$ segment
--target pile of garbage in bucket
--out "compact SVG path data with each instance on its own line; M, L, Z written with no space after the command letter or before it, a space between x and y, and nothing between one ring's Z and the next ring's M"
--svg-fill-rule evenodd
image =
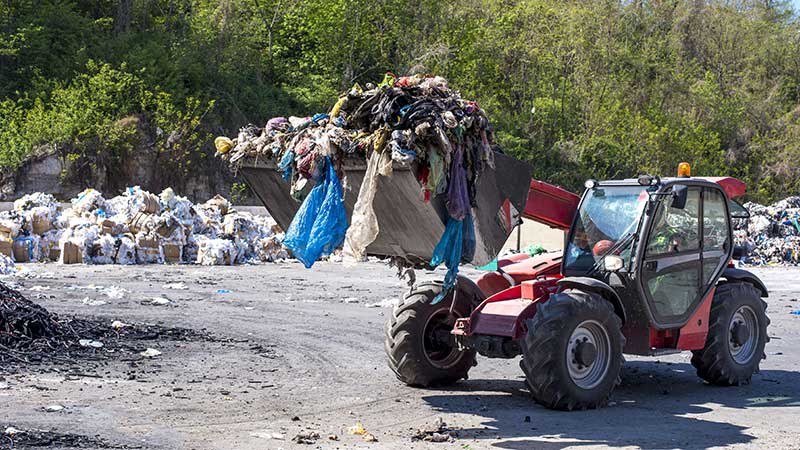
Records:
M752 216L748 219L741 219L735 220L734 229L734 236L736 245L744 246L747 250L748 255L741 260L744 264L757 265L800 265L800 196L792 196L767 206L751 202L743 205Z
M492 144L493 131L486 114L475 102L464 99L441 76L416 75L399 77L388 72L380 84L356 85L341 96L328 112L306 117L274 117L262 127L250 125L242 128L236 138L218 137L215 142L218 154L236 169L246 157L272 159L282 174L293 196L303 202L286 234L284 245L308 267L321 256L342 245L344 257L363 261L366 247L378 236L378 222L372 203L378 187L378 178L391 176L393 163L413 168L420 185L420 201L429 201L433 197L442 197L448 213L445 231L434 251L431 267L444 262L449 269L444 285L453 285L459 262L472 260L476 244L472 210L476 205L476 182L485 167L494 167L496 149ZM348 158L367 160L367 169L349 225L342 201L341 165ZM306 185L315 187L308 193Z
M52 195L44 193L29 194L15 201L13 210L0 212L0 256L6 264L9 260L20 262L55 261L65 264L81 263L98 264L195 263L205 265L228 265L258 261L274 261L288 256L281 243L283 233L271 218L234 210L226 199L218 195L204 203L195 205L185 197L177 196L170 187L156 195L136 187L130 187L121 195L106 200L98 190L87 189L70 201L72 206L64 210Z

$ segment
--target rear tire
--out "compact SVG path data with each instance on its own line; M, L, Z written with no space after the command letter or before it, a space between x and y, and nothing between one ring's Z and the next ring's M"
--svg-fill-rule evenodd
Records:
M619 374L624 359L622 355L625 340L621 330L621 319L615 313L612 304L596 294L575 290L568 290L554 295L538 306L535 315L527 322L528 332L521 344L523 358L520 364L526 376L527 383L534 400L549 408L561 410L592 409L606 405L610 394L620 381ZM590 343L589 349L580 346Z
M765 358L764 348L769 339L767 332L767 327L770 321L766 315L766 303L761 299L759 290L750 283L742 282L728 282L718 286L713 297L709 320L709 328L705 346L702 350L694 350L691 364L696 367L698 376L713 385L727 386L749 384L753 373L758 372L760 360Z
M400 381L412 386L426 387L453 383L461 379L467 378L469 369L475 364L475 351L460 351L456 348L454 337L450 334L456 319L449 314L454 295L448 294L437 305L431 305L432 300L442 291L442 285L437 283L427 283L415 287L393 311L391 318L387 322L385 328L385 350L387 354L389 366ZM469 317L473 307L471 298L458 298L452 312L457 318Z

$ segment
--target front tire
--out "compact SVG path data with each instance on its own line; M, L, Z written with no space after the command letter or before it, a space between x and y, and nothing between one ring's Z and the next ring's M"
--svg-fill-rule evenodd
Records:
M453 383L461 379L467 378L469 369L475 364L475 351L458 351L454 338L450 333L457 318L468 317L472 310L471 298L463 298L457 299L451 316L450 311L453 299L452 294L448 294L436 305L430 304L443 288L440 283L425 283L414 288L393 311L391 318L387 322L385 328L385 350L387 354L389 366L400 381L412 386L426 387Z
M547 301L537 306L536 314L527 322L528 333L521 343L523 358L520 364L526 376L527 383L534 400L549 408L561 410L592 409L603 406L607 403L611 393L620 380L619 375L623 361L622 351L625 339L621 331L621 319L615 314L612 304L596 294L573 289L552 295Z
M727 386L749 384L753 373L758 372L760 361L765 357L764 348L769 339L767 332L769 320L765 313L766 303L761 299L759 290L747 282L728 282L718 286L713 297L709 320L709 329L704 349L693 351L692 364L697 370L698 376L713 385Z

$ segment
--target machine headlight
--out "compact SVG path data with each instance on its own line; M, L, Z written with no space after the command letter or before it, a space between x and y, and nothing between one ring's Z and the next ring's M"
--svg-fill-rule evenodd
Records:
M604 261L603 262L605 270L611 272L615 272L623 268L624 262L622 258L618 256L614 255L609 255L604 257Z

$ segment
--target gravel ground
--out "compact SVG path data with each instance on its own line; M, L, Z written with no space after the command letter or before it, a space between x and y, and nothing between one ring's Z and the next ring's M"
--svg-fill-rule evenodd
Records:
M28 276L4 278L18 284L24 294L57 314L195 330L219 338L159 340L134 344L162 351L160 356L131 358L104 353L97 360L45 361L12 369L0 368L0 432L10 426L22 431L17 440L32 447L49 443L46 448L241 449L319 448L326 449L542 449L576 447L706 448L720 446L800 449L800 374L798 370L800 317L789 313L800 308L800 269L754 269L771 290L768 312L772 320L766 360L750 386L727 388L707 387L696 377L687 353L658 358L629 357L610 406L602 410L566 413L546 410L528 398L517 360L480 360L469 380L447 389L414 389L398 383L384 362L382 327L390 308L367 305L401 296L405 287L390 268L375 262L351 268L323 262L310 271L295 263L230 267L164 266L97 266L25 265ZM440 418L459 433L454 443L411 442L414 429L432 425ZM379 440L370 443L345 431L358 422ZM321 434L312 445L294 443L291 438L305 430ZM99 286L124 288L123 298L110 298ZM163 285L183 282L187 289L167 289ZM167 305L152 304L152 297L168 298ZM0 436L0 449L12 445ZM52 405L64 406L60 411L46 411Z

